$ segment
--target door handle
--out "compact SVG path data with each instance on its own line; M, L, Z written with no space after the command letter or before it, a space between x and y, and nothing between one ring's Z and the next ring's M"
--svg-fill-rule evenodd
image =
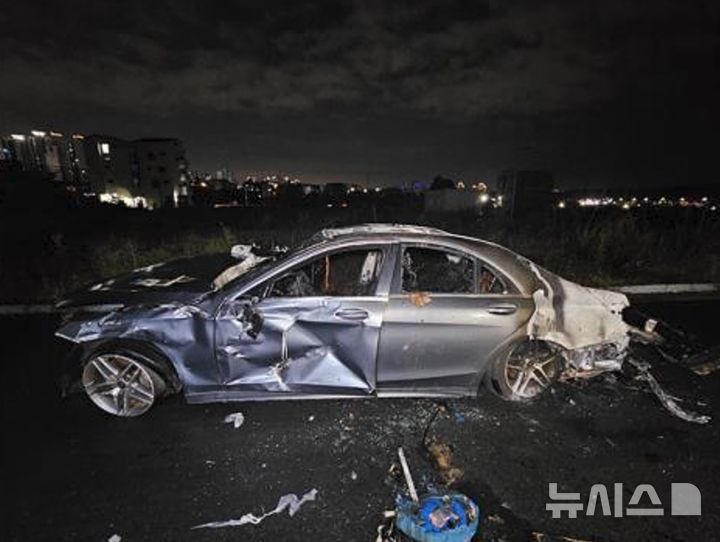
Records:
M517 310L517 305L510 303L504 303L500 304L492 305L487 308L487 312L492 314L503 315L507 315L514 314Z
M335 316L342 319L356 321L361 321L366 320L369 316L369 312L364 309L360 308L341 308L334 313Z

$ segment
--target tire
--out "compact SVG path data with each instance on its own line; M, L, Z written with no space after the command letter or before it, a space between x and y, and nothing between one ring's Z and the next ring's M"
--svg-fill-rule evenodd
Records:
M141 354L125 349L98 349L89 355L84 362L81 379L82 386L89 399L100 409L110 414L121 417L135 417L144 414L167 392L169 386L156 369L152 367L153 363Z
M555 345L542 341L527 339L512 347L508 354L499 358L494 362L487 375L485 381L488 387L496 394L504 399L514 401L528 401L540 395L558 379L563 368L563 361L561 349Z

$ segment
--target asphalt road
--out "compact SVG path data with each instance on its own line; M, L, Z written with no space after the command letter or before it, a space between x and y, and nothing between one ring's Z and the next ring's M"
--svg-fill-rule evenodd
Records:
M442 479L421 445L424 430L438 403L428 400L360 400L186 405L179 396L166 401L141 418L123 421L103 414L80 395L60 400L52 381L62 348L52 334L56 324L51 316L0 319L3 402L3 540L106 540L117 534L123 541L142 540L373 540L383 511L392 508L399 483L388 470L395 461L398 446L404 446L417 484L423 488ZM453 487L473 498L481 508L482 520L476 540L530 540L533 532L590 540L713 540L720 531L720 459L720 371L704 378L659 361L654 372L667 391L683 399L683 406L714 416L709 425L693 425L671 416L640 384L623 377L600 378L582 385L560 384L534 404L507 404L486 393L477 400L450 401L450 413L440 412L428 436L453 447L452 463L464 473ZM662 517L608 517L600 515L553 519L545 507L550 482L557 482L561 491L580 492L585 503L592 484L605 484L613 498L613 483L622 483L625 505L639 483L653 484L666 511ZM716 329L719 301L656 304L645 309L710 341L720 342ZM317 500L305 504L293 518L284 513L266 518L261 524L217 529L191 529L195 525L271 510L283 494L300 494L317 488ZM689 482L701 489L703 514L699 517L671 517L669 492L671 482ZM246 422L238 429L222 422L227 414L242 411Z

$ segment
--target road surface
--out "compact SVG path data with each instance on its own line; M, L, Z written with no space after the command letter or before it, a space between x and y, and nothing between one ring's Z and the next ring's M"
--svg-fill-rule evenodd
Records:
M60 400L52 382L62 348L53 336L55 317L0 318L3 397L3 444L4 540L107 540L115 534L124 540L314 540L373 540L383 511L392 509L399 481L387 471L396 460L396 448L403 445L418 487L439 481L438 473L421 446L423 432L439 403L428 400L307 401L187 405L178 397L169 399L140 419L118 420L99 411L81 394ZM710 425L691 425L672 416L637 383L603 377L582 385L561 384L533 404L508 404L486 393L476 400L449 401L450 413L440 412L428 436L453 447L453 463L464 472L455 487L480 504L482 519L477 540L529 540L533 532L591 540L702 540L720 533L720 458L720 371L704 378L663 363L655 372L667 391L683 399L683 406L714 416ZM580 492L585 503L592 484L605 484L612 499L614 483L622 483L625 505L639 483L653 484L663 504L664 516L615 518L601 515L554 519L546 509L549 483L557 482L560 491ZM716 321L720 302L659 303L643 308L710 341L720 342ZM317 488L317 500L305 504L293 518L284 513L269 517L259 525L193 530L192 526L271 510L283 494L301 494ZM669 490L672 482L691 482L702 491L702 517L670 517ZM223 421L228 413L242 412L246 421L238 430Z

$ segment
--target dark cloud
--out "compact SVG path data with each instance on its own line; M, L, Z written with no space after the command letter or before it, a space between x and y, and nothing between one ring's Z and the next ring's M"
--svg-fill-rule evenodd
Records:
M419 175L417 153L435 152L435 161L423 160L427 176L448 165L461 164L467 175L490 173L501 162L536 163L598 181L657 168L640 166L655 154L682 147L697 169L697 154L706 148L706 138L693 146L672 133L686 129L710 138L717 113L719 24L717 4L708 1L508 2L467 0L379 2L209 2L180 0L163 2L82 2L70 0L60 3L25 1L6 6L0 15L2 66L0 129L7 131L51 122L123 134L139 127L171 130L188 140L191 156L204 167L219 159L234 167L278 168L277 164L321 176L341 171L344 178L379 168L389 177ZM624 146L629 133L644 140L636 144L636 164ZM664 158L671 175L682 170L681 158ZM380 149L372 130L395 134ZM280 154L289 138L306 153L287 152ZM237 142L236 150L217 151L227 137ZM385 156L385 148L398 148L396 162ZM659 139L651 129L667 130L669 136ZM415 126L431 131L420 135ZM586 135L581 128L601 133Z

